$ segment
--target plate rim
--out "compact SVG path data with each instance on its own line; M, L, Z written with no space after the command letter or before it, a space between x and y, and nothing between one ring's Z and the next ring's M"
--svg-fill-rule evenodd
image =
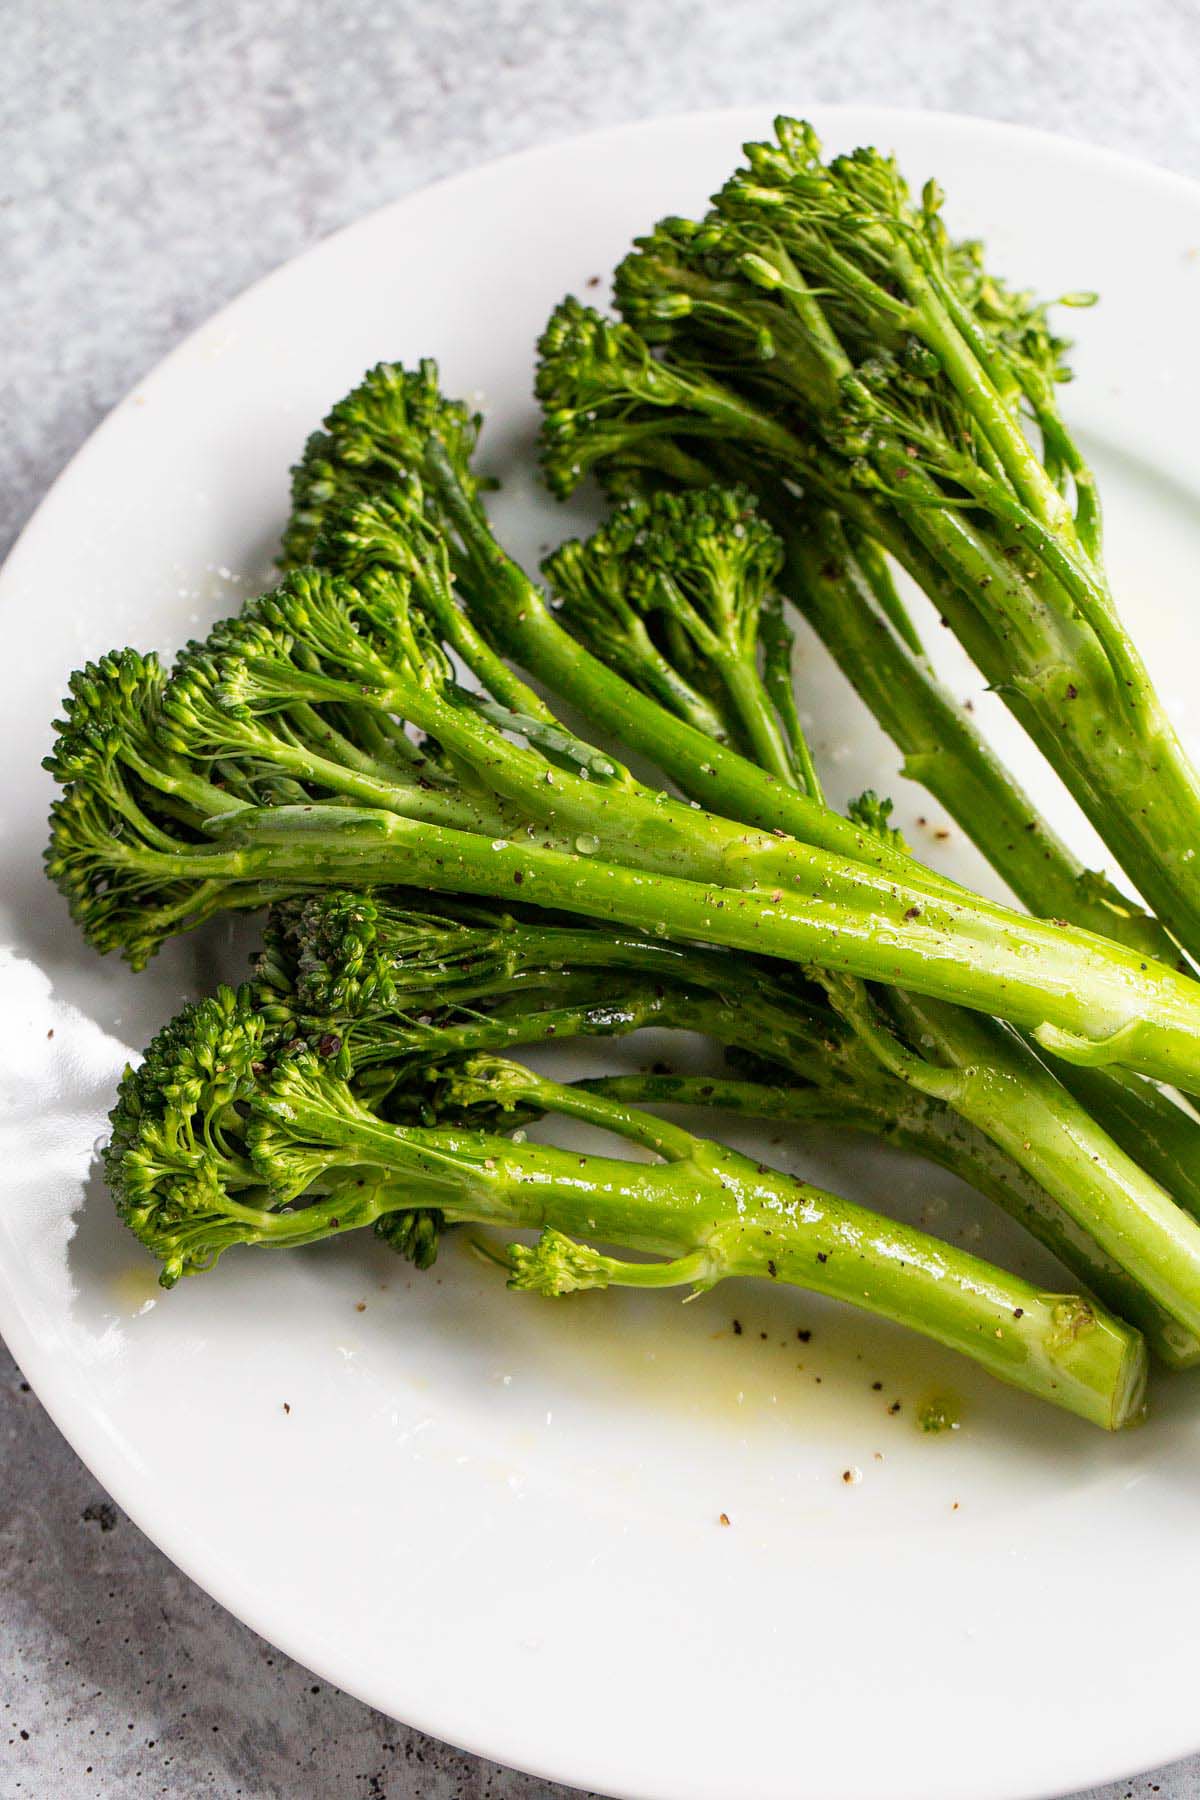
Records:
M71 1380L57 1379L0 1264L0 1332L39 1401L74 1452L148 1540L184 1574L242 1624L331 1685L391 1717L390 1703L362 1681L350 1687L282 1621L276 1626L277 1603L264 1594L250 1593L220 1568L205 1568L203 1544L154 1510L153 1484L140 1475L123 1444L107 1433L87 1405L77 1402ZM256 278L203 318L131 384L63 464L17 534L0 569L0 604L31 554L64 484L104 443L130 399L189 354L196 340L222 323L244 303L356 233L369 233L416 201L498 176L510 175L569 146L602 146L607 140L656 137L694 124L737 125L737 145L753 114L763 135L778 108L751 102L638 117L580 132L557 135L416 185L329 232ZM825 103L812 96L793 116L818 115L827 134L868 114L880 126L933 126L944 135L1027 143L1031 150L1092 170L1108 170L1193 206L1200 204L1200 181L1151 161L1036 126L939 109L890 106L868 100ZM1093 1766L1080 1754L1070 1785L1014 1791L973 1788L978 1800L1050 1800L1096 1784L1117 1781L1200 1751L1200 1727L1189 1726L1165 1746L1161 1738L1118 1769ZM572 1786L587 1778L585 1772L531 1755L512 1762L512 1749L459 1729L463 1711L450 1701L444 1718L431 1709L403 1716L404 1724L479 1757L504 1763L538 1778ZM603 1790L615 1800L678 1800L678 1789L621 1786Z

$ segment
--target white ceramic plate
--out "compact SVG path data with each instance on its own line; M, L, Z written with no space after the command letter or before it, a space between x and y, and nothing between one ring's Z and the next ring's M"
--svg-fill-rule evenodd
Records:
M192 337L123 403L63 475L4 571L3 927L12 948L0 989L5 1191L0 1213L0 1326L42 1399L99 1480L184 1570L280 1647L367 1702L470 1749L580 1786L652 1800L1009 1800L1061 1792L1194 1749L1200 1573L1200 1396L1194 1383L1160 1384L1153 1424L1116 1441L1008 1392L915 1338L799 1295L728 1287L685 1309L666 1296L596 1295L554 1305L504 1293L500 1278L451 1246L430 1276L418 1276L370 1242L343 1242L277 1258L245 1252L166 1297L113 1216L92 1158L120 1065L184 997L241 968L250 936L223 928L172 947L139 977L86 951L38 869L50 783L36 768L70 667L124 641L169 649L264 582L285 510L288 465L326 406L379 357L439 356L449 390L479 396L489 413L485 452L506 483L495 510L508 541L527 558L580 521L539 496L530 465L532 344L549 307L568 289L590 296L634 232L664 211L695 209L770 117L768 107L623 128L501 162L396 203L259 284ZM817 109L817 122L836 148L870 139L896 149L915 180L935 171L951 194L951 225L984 235L996 267L1047 292L1097 287L1103 306L1076 316L1079 381L1066 403L1103 473L1117 593L1185 731L1196 737L1200 353L1200 188L1067 142L975 121L862 109ZM900 819L935 860L986 886L989 877L914 788L816 646L803 645L803 704L837 801L868 784L896 791ZM769 1140L762 1152L1051 1277L1047 1260L945 1178L844 1143ZM981 696L978 703L1051 812L1090 856L1095 846L1047 772ZM947 1386L962 1402L961 1430L924 1438L912 1423L923 1394ZM644 1065L657 1051L643 1042L603 1051L602 1064ZM951 645L939 645L960 694L979 686Z

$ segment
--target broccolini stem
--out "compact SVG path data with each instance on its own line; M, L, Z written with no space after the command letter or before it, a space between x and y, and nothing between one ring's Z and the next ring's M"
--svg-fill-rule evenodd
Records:
M920 1090L940 1099L984 1131L1054 1195L1065 1212L1188 1332L1200 1333L1200 1225L1096 1125L1087 1111L1011 1029L976 1013L898 993L890 998L896 1017L913 1043L932 1035L948 1066L934 1067L879 1031L854 991L847 988L850 1017L887 1066Z
M405 884L443 891L510 897L518 884L527 903L619 921L677 941L705 940L812 966L852 973L992 1013L1033 1030L1042 1046L1067 1059L1095 1065L1112 1061L1182 1086L1200 1086L1200 992L1192 981L1092 935L1017 916L987 902L907 886L807 846L789 844L777 867L779 888L712 886L559 852L528 841L492 841L365 808L284 806L240 811L216 826L225 841L209 850L174 855L138 853L138 865L163 877L209 876L237 880L353 886ZM746 860L757 875L768 865L761 853Z
M591 1036L621 1035L647 1026L700 1033L791 1080L784 1089L724 1078L631 1077L615 1089L602 1081L597 1091L637 1102L639 1080L652 1101L675 1098L744 1112L766 1104L770 1116L849 1126L926 1155L976 1186L1023 1224L1112 1309L1138 1325L1163 1360L1178 1368L1200 1358L1200 1341L1162 1310L1076 1222L1093 1189L1092 1162L1109 1165L1113 1148L1047 1076L1043 1065L1011 1034L984 1046L984 1072L963 1078L962 1116L928 1090L949 1074L934 1066L940 1039L928 1005L919 1024L924 1053L911 1082L885 1066L871 1040L883 1031L885 1059L892 1059L886 1001L862 994L870 1028L859 1033L805 985L710 950L684 949L596 928L574 929L511 920L499 927L419 915L374 902L335 898L284 909L275 928L283 958L265 996L291 994L289 1005L270 1014L312 1042L332 1039L345 1046L355 1077L411 1068L414 1060ZM1021 1120L1024 1135L1007 1151L988 1138L988 1105L1006 1077L1011 1084L1006 1110ZM1163 1099L1147 1082L1131 1076L1119 1093ZM952 1019L939 1047L947 1064L956 1042ZM1177 1106L1172 1110L1186 1133L1194 1124ZM967 1121L973 1105L984 1130ZM1138 1169L1134 1191L1147 1184Z
M796 770L787 738L777 718L761 678L741 659L729 658L722 661L720 672L753 759L768 775L786 783L795 783Z
M434 439L428 453L432 481L472 563L476 579L461 584L465 602L509 653L544 684L622 742L650 758L703 806L718 806L729 817L791 833L799 839L858 862L868 855L880 868L910 866L912 861L874 840L832 810L772 776L651 700L581 645L559 624L538 589L503 551L463 489L456 473ZM928 880L950 892L955 885L927 871Z
M800 524L785 525L788 594L904 757L903 773L925 787L972 840L1026 908L1039 917L1066 918L1156 959L1176 963L1179 949L1160 925L1101 875L1087 870L1046 822L968 716L941 684L920 648L884 610L865 560L880 562L877 578L891 582L877 550L867 539L851 546L837 518L825 511Z
M921 1332L969 1356L998 1378L1111 1430L1132 1422L1142 1411L1146 1366L1143 1338L1101 1308L1074 1295L1049 1294L964 1252L657 1120L595 1095L587 1097L592 1118L641 1144L659 1144L673 1160L657 1165L605 1158L448 1127L390 1127L361 1108L309 1102L290 1086L275 1105L263 1103L277 1133L305 1145L317 1139L339 1160L395 1177L397 1198L440 1206L448 1222L542 1230L664 1257L679 1266L658 1278L685 1279L703 1288L731 1275L779 1280L845 1300ZM580 1260L516 1280L550 1293L604 1284L608 1271L584 1243ZM545 1110L575 1112L580 1097L521 1071L520 1098Z
M1116 1314L1138 1327L1161 1362L1178 1370L1200 1364L1200 1338L1159 1306L1121 1262L1100 1247L1030 1173L1026 1157L1024 1167L954 1107L901 1086L873 1094L868 1084L803 1087L716 1076L634 1074L590 1079L577 1085L635 1106L675 1105L706 1108L780 1123L848 1129L881 1139L890 1145L920 1155L963 1180L1018 1221Z
M821 802L823 798L821 783L798 713L792 667L793 636L784 619L782 605L777 593L771 592L763 603L759 627L763 651L763 683L776 713L784 728L801 789L808 798Z

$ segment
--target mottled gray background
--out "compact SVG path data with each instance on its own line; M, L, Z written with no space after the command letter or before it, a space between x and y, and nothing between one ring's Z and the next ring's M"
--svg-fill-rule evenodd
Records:
M819 99L927 106L1033 123L1200 175L1200 8L1182 0L740 0L490 0L0 0L0 335L5 403L0 431L0 552L6 547L69 456L121 395L185 333L256 277L336 227L424 182L513 149L650 113L762 100L764 115ZM553 1800L567 1791L493 1767L426 1740L322 1684L243 1628L183 1577L106 1501L0 1350L0 1794L48 1800L121 1799L155 1793L268 1800ZM1166 1800L1200 1797L1200 1760L1104 1790L1101 1800L1158 1792Z

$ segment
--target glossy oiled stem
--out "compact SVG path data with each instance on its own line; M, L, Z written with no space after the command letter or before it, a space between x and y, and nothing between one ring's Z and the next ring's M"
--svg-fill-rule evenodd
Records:
M868 541L854 551L835 517L815 515L788 532L787 592L904 757L903 772L937 799L1029 911L1043 918L1063 918L1121 942L1148 956L1175 963L1178 949L1161 926L1102 877L1087 870L1052 829L991 748L971 718L941 684L924 655L900 631L873 591L863 561L880 555Z
M1189 955L1200 956L1200 879L1195 868L1200 839L1200 781L1148 682L1133 713L1125 708L1126 695L1103 645L1058 599L1046 600L1005 555L1004 538L986 540L951 508L938 507L932 485L929 493L908 492L900 524L949 578L936 596L940 609L980 669L1048 759L1134 884ZM997 602L1006 602L1008 625L997 630Z
M821 1087L776 1084L725 1077L637 1074L590 1079L580 1085L635 1106L677 1105L707 1108L804 1127L823 1126L863 1133L924 1157L955 1175L996 1204L1030 1232L1115 1313L1139 1328L1160 1362L1181 1370L1200 1364L1200 1338L1165 1311L1121 1262L1103 1248L1029 1170L1028 1143L1020 1162L951 1105L908 1089L903 1083L840 1082ZM1073 1192L1086 1196L1088 1171L1070 1171Z
M225 847L175 856L139 853L136 861L165 875L350 885L408 884L446 891L512 897L519 885L523 901L632 925L669 939L706 941L867 977L981 1009L1025 1026L1058 1054L1087 1064L1112 1061L1182 1086L1200 1086L1200 985L1096 937L1019 917L982 901L933 895L808 847L789 843L773 865L768 844L750 844L745 865L758 884L749 888L709 885L544 848L533 842L494 841L367 809L329 807L247 809L228 818ZM727 876L738 878L738 858L729 856Z
M1057 1061L1054 1068L1061 1082L1094 1117L1103 1121L1106 1129L1128 1154L1194 1217L1200 1219L1200 1121L1194 1113L1148 1079L1119 1068L1090 1068Z
M784 733L757 674L743 658L730 656L719 659L718 669L756 763L774 778L790 784L794 783L795 765Z
M999 1378L1111 1430L1131 1422L1142 1410L1146 1365L1141 1335L1079 1297L1048 1294L955 1248L793 1178L763 1169L730 1150L678 1132L674 1159L658 1166L600 1157L448 1128L394 1128L364 1114L361 1124L339 1126L340 1148L383 1175L393 1172L407 1204L438 1204L448 1220L514 1228L551 1228L571 1237L689 1261L688 1276L706 1286L728 1275L755 1275L830 1295L913 1328L968 1356ZM612 1105L600 1111L609 1128L642 1140L663 1123ZM532 1103L557 1111L552 1084L539 1084ZM294 1106L290 1123L299 1134L314 1128Z
M979 1014L899 993L891 1004L910 1041L919 1043L932 1033L949 1067L931 1068L898 1047L892 1052L897 1072L980 1127L1057 1198L1061 1207L1129 1276L1190 1334L1200 1333L1200 1225L1095 1123L1085 1108L1011 1029Z
M911 859L871 840L849 821L775 777L653 701L591 653L560 625L538 591L494 541L435 442L429 449L431 472L450 519L461 538L479 586L464 595L472 611L509 653L544 684L630 748L647 756L693 797L733 818L789 833L801 841L899 873L911 866ZM948 891L954 885L927 871L926 879Z
M1111 1172L1112 1147L1013 1034L968 1049L986 1066L947 1095L922 1091L960 1078L919 1058L893 1072L872 1046L873 1028L857 1034L814 990L718 952L617 932L512 921L501 929L446 925L440 952L435 941L418 965L411 960L412 921L381 906L374 921L374 952L386 955L399 989L350 1018L321 1012L303 1022L305 1035L331 1030L345 1042L356 1072L395 1069L418 1051L434 1056L627 1033L649 1026L700 1033L779 1072L775 1085L721 1077L631 1076L574 1085L637 1104L671 1102L703 1105L803 1124L826 1123L865 1132L945 1166L1003 1207L1111 1309L1142 1329L1156 1355L1176 1368L1200 1360L1200 1339L1180 1325L1080 1224L1090 1205L1097 1161ZM950 1060L956 1045L963 1052L971 1020L954 1009L946 1030L939 1030L927 1002L919 1025L921 1041ZM1143 1132L1147 1123L1144 1096L1163 1097L1142 1078L1129 1076L1118 1086ZM1179 1161L1180 1144L1159 1130L1155 1141ZM870 995L862 996L869 1018L891 1027ZM1001 1098L1008 1122L996 1131L992 1114ZM1136 1194L1147 1182L1137 1168L1127 1172ZM1193 1122L1175 1106L1180 1127L1194 1132ZM1008 1148L992 1140L1009 1128ZM414 1021L420 1012L434 1015L426 1026ZM885 1041L885 1056L904 1061Z

